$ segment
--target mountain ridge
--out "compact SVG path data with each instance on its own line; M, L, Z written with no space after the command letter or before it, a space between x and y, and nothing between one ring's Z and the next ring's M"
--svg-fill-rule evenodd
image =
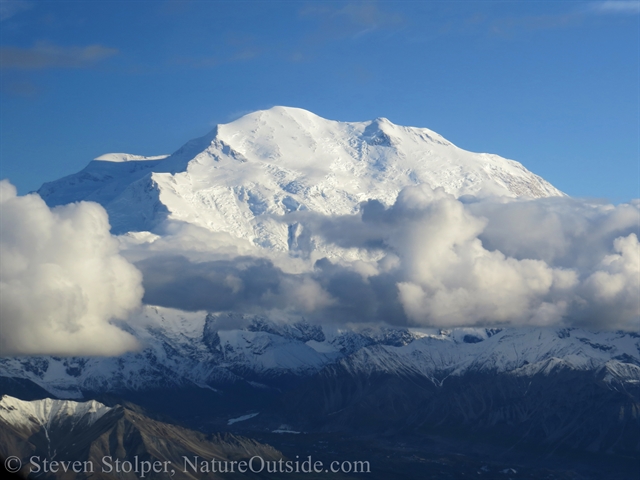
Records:
M640 382L640 337L632 332L595 332L574 328L501 328L407 329L386 327L350 329L301 323L279 324L260 315L242 315L238 318L227 319L228 314L210 314L147 306L139 316L131 320L127 328L146 348L117 357L75 357L71 358L39 357L0 358L1 376L32 381L52 394L64 398L83 398L83 391L106 392L124 390L142 390L164 386L191 386L206 389L219 389L230 383L250 384L253 380L266 385L281 376L306 377L332 365L340 365L348 371L368 375L374 372L396 373L407 368L438 386L449 375L459 376L471 372L489 372L528 377L558 369L591 371L595 376L601 368L609 368L609 381Z
M548 452L562 449L631 456L640 449L640 336L634 331L595 331L568 327L564 304L579 303L593 290L578 287L596 274L588 269L557 268L530 253L506 255L491 234L482 204L516 206L497 227L526 218L547 219L529 199L544 199L561 211L564 194L520 164L494 155L466 152L429 129L398 126L383 117L364 122L336 122L300 109L276 107L247 115L186 143L169 156L146 157L120 153L99 156L79 173L43 185L39 192L50 207L68 202L96 201L106 209L123 256L141 271L146 291L142 307L114 324L134 337L140 349L112 357L69 356L0 357L0 393L22 392L80 400L112 396L179 419L202 432L223 428L277 435L354 434L361 432L429 433L452 427L460 436L490 434L502 441L535 445ZM625 223L611 227L616 254L603 257L598 285L615 276L622 283L633 262L634 234ZM431 304L418 301L441 293L445 309L472 298L461 319L446 323L417 315ZM563 215L549 215L564 246ZM494 316L505 297L514 298L502 319ZM429 325L479 325L483 327L434 328ZM611 316L596 325L613 328ZM510 327L532 321L541 327ZM534 317L525 316L528 308L537 309ZM501 283L500 268L508 272ZM599 253L611 251L608 242Z
M269 215L280 215L301 209L327 214L352 214L362 201L376 199L389 206L403 187L423 183L444 189L455 196L484 195L544 197L565 195L515 161L488 154L477 154L464 151L427 128L401 127L381 118L366 122L339 122L325 119L305 110L288 107L275 107L246 115L230 123L217 126L205 136L189 141L167 157L138 157L127 154L107 154L99 157L78 173L44 185L37 191L50 206L82 200L96 201L108 209L114 233L155 229L166 219L183 221L214 231L225 231L263 247L284 251L289 249L286 228L269 220ZM99 160L113 156L130 158L126 163ZM131 211L135 202L137 214Z
M279 460L284 456L274 448L249 438L228 434L206 434L151 418L127 406L118 405L110 407L95 401L80 403L74 401L45 399L28 402L4 395L0 400L0 457L16 456L23 461L22 474L31 477L78 479L91 478L109 479L122 478L168 478L185 479L222 477L210 471L199 472L181 468L185 459L201 458L206 462L245 459L258 455L264 460ZM32 414L35 410L45 414L36 418ZM67 412L61 416L57 412Z

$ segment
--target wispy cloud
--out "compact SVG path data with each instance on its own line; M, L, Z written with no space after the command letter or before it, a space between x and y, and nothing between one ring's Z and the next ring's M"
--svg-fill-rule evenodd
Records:
M493 34L509 36L522 31L535 31L568 28L583 25L588 17L611 15L634 15L640 13L640 1L630 1L608 0L607 1L586 3L573 8L563 13L538 15L512 16L499 18L490 23L490 29Z
M590 11L602 14L640 14L640 1L618 0L608 0L603 2L599 2L591 4Z
M398 27L405 22L404 17L398 13L382 9L375 0L366 1L350 2L338 7L333 4L312 4L300 9L300 16L319 19L321 23L319 33L321 37L332 38L357 37L378 30Z
M73 46L69 47L60 46L40 41L30 48L7 46L0 47L0 68L5 69L30 70L52 68L77 68L89 66L99 61L117 54L119 50L101 45L91 45L84 47Z
M34 6L33 2L25 0L0 0L0 21L4 21L12 17L21 12L31 9Z

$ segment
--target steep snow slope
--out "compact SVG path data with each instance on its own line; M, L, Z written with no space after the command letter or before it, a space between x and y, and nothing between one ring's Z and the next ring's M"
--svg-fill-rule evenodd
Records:
M55 181L46 183L37 191L47 202L50 206L54 206L82 200L93 201L103 204L107 203L125 189L129 183L146 175L168 155L148 157L122 153L113 153L100 156L91 161L83 170L75 174L67 176Z
M272 216L305 209L326 214L350 214L356 211L360 202L375 198L386 204L392 203L402 187L423 183L442 188L457 197L465 195L485 196L489 195L542 197L563 195L560 191L516 162L493 155L473 153L462 150L428 129L398 126L383 118L365 122L340 122L327 120L302 109L273 106L270 110L254 112L228 124L218 126L206 136L190 141L169 157L139 157L123 154L111 154L99 157L80 173L43 185L38 193L51 205L81 200L97 201L107 208L114 232L151 230L166 218L188 222L215 231L225 231L264 247L285 251L291 247L292 240L288 226L273 220Z
M80 403L74 401L46 399L31 401L24 401L5 395L0 400L0 420L10 425L34 431L43 427L48 428L52 425L66 423L71 420L86 427L94 423L112 409L94 400Z

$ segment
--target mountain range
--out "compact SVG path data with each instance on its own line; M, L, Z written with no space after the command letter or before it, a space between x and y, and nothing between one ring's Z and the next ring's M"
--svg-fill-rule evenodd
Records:
M307 447L326 455L322 442L334 442L350 453L345 437L373 450L376 436L409 442L415 453L427 438L434 459L448 446L474 458L495 458L495 452L533 472L539 459L562 454L572 458L570 472L548 460L550 478L595 478L606 470L614 478L627 478L640 451L640 335L632 331L595 331L571 327L518 327L430 328L373 323L308 321L303 315L230 308L219 312L194 307L188 311L154 304L145 296L146 304L125 321L113 321L139 341L140 350L113 357L22 356L0 358L0 392L26 401L4 396L0 408L6 454L24 457L34 451L43 452L43 425L54 422L61 432L55 448L84 460L98 440L117 431L158 431L161 418L195 431L244 436L208 442L194 432L188 433L190 446L227 452L248 444L266 454L295 453L287 438L314 439ZM262 251L299 260L365 261L372 252L337 244L311 233L297 220L299 213L337 217L356 214L367 201L390 207L405 186L428 185L467 203L482 198L565 198L563 193L516 162L494 155L464 151L429 129L398 126L383 118L365 122L335 122L296 108L276 107L246 115L186 144L170 155L150 156L116 153L101 155L80 172L43 185L37 192L50 207L81 201L97 202L107 210L112 232L125 245L151 246L169 235L177 225L186 225L241 242L247 252ZM70 411L91 435L74 451L68 443L73 426L41 415ZM414 469L403 478L420 478L421 460L407 459ZM144 416L123 406L136 404L157 419ZM468 443L472 438L483 439L484 451ZM442 478L462 478L445 469ZM597 458L604 471L590 462ZM486 467L499 473L497 463ZM379 469L392 468L382 460ZM234 288L234 277L224 279Z

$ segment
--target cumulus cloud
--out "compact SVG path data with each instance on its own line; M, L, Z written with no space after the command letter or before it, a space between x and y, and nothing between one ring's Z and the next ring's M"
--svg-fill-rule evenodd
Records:
M401 224L389 242L398 251L402 264L402 281L398 283L399 294L406 312L415 323L424 324L467 325L485 322L510 323L552 322L558 318L540 318L538 310L545 307L545 299L559 283L565 286L575 280L571 273L553 269L540 260L519 260L507 257L500 251L487 251L478 237L485 227L486 222L470 214L459 201L441 191L434 192L427 188L404 190L395 205L396 213L410 212L414 218Z
M143 293L140 272L120 255L118 241L110 235L107 212L96 203L82 202L50 209L37 194L17 196L15 188L4 179L0 184L0 317L0 355L44 354L67 355L116 355L138 347L136 340L126 332L109 322L113 319L125 319L133 309L138 308Z
M603 320L611 322L611 326L622 328L634 327L639 329L640 293L640 245L636 234L632 233L626 237L618 237L614 242L614 253L606 256L600 261L598 267L594 273L587 277L582 288L582 297L591 299L592 308L585 312L585 323L597 327ZM627 319L635 323L630 325Z
M485 246L490 250L498 250L509 256L520 259L527 258L542 260L551 265L577 269L584 272L594 268L603 257L612 251L615 239L638 231L640 205L637 201L616 206L600 203L587 202L570 198L547 198L534 200L510 199L492 199L473 203L466 206L472 214L487 219L487 225L479 236Z
M156 234L148 232L131 232L118 237L121 244L124 255L133 262L140 261L150 256L161 255L185 256L194 261L201 261L222 260L240 256L255 256L260 254L260 249L247 240L238 238L226 232L214 232L198 226L183 222L168 220L158 227Z
M582 325L597 328L637 329L640 315L639 298L640 291L637 234L640 216L637 202L618 206L591 204L568 198L530 200L494 199L460 201L442 190L422 186L404 188L394 205L388 208L376 201L365 202L359 215L332 218L306 212L297 212L288 216L324 240L346 248L359 248L378 251L383 258L373 267L378 273L359 279L352 267L351 280L342 282L342 291L351 293L348 299L332 293L352 307L352 315L372 309L382 292L386 292L386 306L399 302L409 323L422 326L517 325ZM386 312L388 322L402 323L403 317L396 308ZM316 279L330 291L330 275ZM378 285L375 294L371 290L373 285ZM330 271L325 264L321 270Z
M640 266L638 240L640 201L616 206L567 198L526 199L454 197L441 190L424 185L404 188L390 207L375 200L364 202L356 215L331 216L309 211L298 211L272 218L299 229L307 240L298 243L292 255L266 250L222 232L215 232L178 222L167 222L159 235L146 233L121 235L125 256L144 273L145 303L189 310L277 315L292 318L297 315L318 323L383 323L399 326L582 326L599 329L638 329L640 314ZM354 255L342 255L338 252L360 252L360 260L346 260ZM331 258L317 258L320 251L335 252Z
M160 255L147 258L135 264L144 274L145 303L187 310L228 311L247 313L259 313L271 310L290 311L303 314L319 310L332 303L332 299L310 275L296 275L285 273L268 259L256 257L236 257L229 260L220 260L193 262L184 256L174 255Z
M262 249L243 239L236 238L225 232L214 232L181 222L167 221L159 231L160 235L146 232L125 234L119 237L123 255L143 273L145 294L143 301L149 304L194 311L227 312L258 314L268 312L271 317L297 318L301 315L316 322L389 322L397 324L406 324L406 318L397 300L397 290L393 281L385 278L380 267L364 261L335 264L326 259L314 262L310 259ZM320 221L329 229L331 218L320 217ZM353 218L346 218L345 222L352 222Z

